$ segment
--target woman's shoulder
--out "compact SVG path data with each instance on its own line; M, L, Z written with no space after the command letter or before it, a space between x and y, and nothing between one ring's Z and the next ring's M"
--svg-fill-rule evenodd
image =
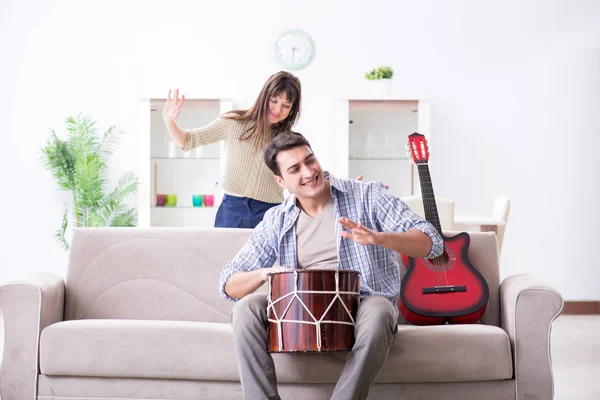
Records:
M239 117L241 114L238 112L231 110L233 111L228 111L221 114L220 118L225 118L229 119L237 117Z
M239 115L234 112L226 112L217 118L223 121L227 121L227 123L233 126L233 125L242 126L246 126L250 125L251 120L247 119L238 119Z
M210 122L206 127L209 128L216 129L229 132L230 133L239 130L239 128L243 126L243 121L238 121L234 119L228 118L228 114L226 113L217 117Z

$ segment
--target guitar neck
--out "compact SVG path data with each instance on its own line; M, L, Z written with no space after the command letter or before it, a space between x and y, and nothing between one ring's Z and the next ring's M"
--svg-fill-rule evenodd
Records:
M422 196L425 214L425 219L433 225L440 234L442 232L436 204L434 192L429 170L427 163L417 164L419 176Z

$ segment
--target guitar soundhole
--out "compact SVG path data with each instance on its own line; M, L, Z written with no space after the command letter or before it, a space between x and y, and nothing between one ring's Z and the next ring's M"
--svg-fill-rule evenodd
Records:
M424 258L424 263L426 267L435 272L442 272L448 270L453 267L456 261L456 256L454 252L449 248L445 246L443 254L437 257L432 259Z

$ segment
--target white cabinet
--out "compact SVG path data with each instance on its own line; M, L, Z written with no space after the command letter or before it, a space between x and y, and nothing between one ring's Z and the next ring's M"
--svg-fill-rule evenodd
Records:
M378 181L388 185L391 193L400 197L420 192L417 172L409 158L405 147L408 135L417 132L424 134L430 143L430 104L428 100L415 98L344 98L325 105L328 110L333 103L333 111L319 120L319 130L323 125L333 127L333 137L328 139L328 151L320 157L326 160L327 169L340 178L354 178L364 174L364 181ZM222 193L217 184L224 170L225 161L224 142L204 147L199 155L194 149L187 157L178 149L174 158L169 153L169 138L161 114L165 99L149 98L140 101L139 110L140 157L138 174L140 181L138 195L139 227L167 226L212 227ZM228 99L212 99L190 98L186 98L186 103L177 122L183 129L206 125L220 115L232 109L232 101ZM214 205L210 207L193 207L192 198L193 194L208 194L214 196ZM175 207L156 207L156 194L177 194L177 203Z
M139 220L137 224L141 227L212 227L218 206L223 194L217 185L222 174L225 161L224 142L204 146L184 154L178 146L174 148L162 118L162 111L166 99L141 99L139 108L140 144L141 157L140 186L138 193ZM206 125L222 114L232 109L232 101L224 99L186 99L185 104L177 120L178 125L184 129L197 127ZM193 195L213 196L212 206L194 207ZM176 195L177 203L173 206L168 206L169 200L173 199L172 195ZM170 195L165 205L162 204L165 195Z
M399 197L419 193L418 177L406 149L409 134L418 132L430 137L430 101L419 99L387 99L359 98L339 100L335 107L336 121L335 128L336 142L336 169L341 176L351 178L364 175L363 181L378 181L388 185L391 193Z

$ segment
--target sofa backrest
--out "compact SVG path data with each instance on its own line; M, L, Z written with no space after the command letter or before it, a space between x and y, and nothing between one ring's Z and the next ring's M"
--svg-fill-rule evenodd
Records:
M218 290L220 270L244 245L252 233L251 229L179 228L80 228L74 230L67 273L66 286L65 319L128 319L227 322L234 303L220 297ZM482 323L499 325L499 307L498 298L499 280L496 239L493 233L473 233L468 257L485 277L490 288L490 301ZM266 284L258 290L266 292Z
M234 257L253 232L249 229L181 228L82 228L74 230L70 253L66 284L65 319L129 319L227 322L234 303L219 297L218 284L221 267Z

